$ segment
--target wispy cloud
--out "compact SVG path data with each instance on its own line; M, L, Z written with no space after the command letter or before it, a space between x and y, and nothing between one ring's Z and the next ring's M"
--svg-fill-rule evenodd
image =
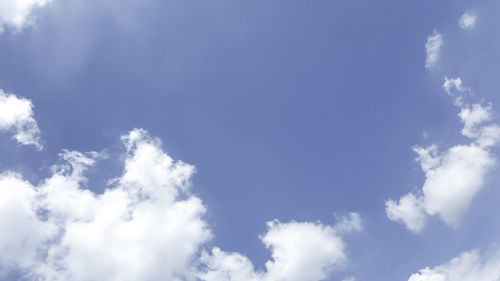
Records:
M438 32L434 30L433 34L427 37L427 41L425 45L426 54L426 58L425 67L427 68L431 68L435 66L439 59L442 45L443 45L443 39L442 35Z

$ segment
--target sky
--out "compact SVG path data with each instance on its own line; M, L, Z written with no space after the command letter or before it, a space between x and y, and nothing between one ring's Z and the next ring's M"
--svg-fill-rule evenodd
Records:
M500 79L499 2L490 0L397 1L323 0L228 1L92 0L0 0L0 280L59 281L67 280L168 281L496 281L500 280L499 168L500 124Z

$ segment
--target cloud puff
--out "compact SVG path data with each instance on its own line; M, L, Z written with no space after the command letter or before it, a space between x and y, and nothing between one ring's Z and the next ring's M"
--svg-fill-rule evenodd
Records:
M50 0L2 0L0 3L0 32L3 31L5 26L9 26L13 28L17 32L21 31L24 27L32 22L32 18L30 16L33 10L39 7L41 7L52 1Z
M27 145L34 145L39 149L43 148L40 142L40 131L36 122L33 116L33 105L30 99L20 98L13 94L7 94L0 89L0 131L6 131L13 132L14 134L13 138L17 140L20 144Z
M408 281L467 281L490 280L500 280L500 255L498 252L491 255L480 256L480 254L476 251L470 251L464 253L445 264L431 268L427 267L412 275L411 276Z
M386 213L390 219L405 224L410 231L419 232L424 226L427 215L437 215L447 224L451 226L457 226L463 213L468 209L474 197L484 185L484 178L497 161L489 150L500 143L500 126L489 123L492 119L492 105L470 104L466 103L464 94L470 90L462 86L461 78L451 79L446 78L443 87L448 94L455 97L455 103L461 109L458 115L464 125L461 133L473 140L467 145L455 145L443 152L439 151L437 145L432 145L428 147L415 147L414 150L417 154L417 160L425 174L425 181L420 194L416 195L410 193L402 197L398 202L391 200L386 201Z
M389 199L386 203L386 212L389 219L400 222L406 225L407 228L412 231L417 232L421 230L425 224L426 215L422 206L422 198L417 198L414 194L410 193L400 198L399 203Z
M244 281L267 276L265 280L306 280L315 281L324 279L334 266L345 260L344 244L334 227L318 223L296 222L283 223L274 221L268 223L268 232L260 237L263 242L272 252L273 260L266 263L267 273L254 272L250 260L239 254L229 254L215 248L208 254L202 250L213 235L204 218L206 209L200 198L192 194L190 180L195 171L194 167L181 161L175 161L161 149L161 140L150 137L145 130L137 129L121 137L125 149L123 173L110 181L110 186L101 194L97 194L86 188L85 170L105 155L95 152L85 153L63 150L60 155L63 163L52 167L52 175L35 185L28 182L19 174L8 172L0 173L0 228L12 230L0 237L0 277L13 271L21 274L28 280L64 281L111 280L129 281L142 280L233 280ZM359 215L351 215L342 221L345 229L359 229Z
M439 59L440 55L440 51L443 44L443 39L442 35L438 32L434 30L433 34L427 37L427 41L425 45L426 57L425 67L428 68L432 68L436 64Z
M459 21L459 25L462 29L466 30L470 30L473 29L476 23L477 16L474 13L470 12L465 12L461 17Z

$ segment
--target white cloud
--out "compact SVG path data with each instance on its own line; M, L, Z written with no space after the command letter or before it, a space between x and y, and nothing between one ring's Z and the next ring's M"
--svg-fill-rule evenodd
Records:
M472 92L470 88L463 86L463 83L460 77L454 78L449 78L445 76L445 81L443 85L443 88L448 95L454 98L454 104L459 107L463 107L464 105L464 99L465 99L472 95Z
M210 239L211 233L202 217L206 210L199 198L189 193L189 179L194 172L194 167L179 161L175 161L160 149L160 141L149 137L145 131L135 130L123 138L128 149L125 155L125 166L123 175L114 181L114 185L100 195L82 187L86 184L84 172L87 167L93 165L100 154L94 152L86 154L74 151L63 151L60 156L67 164L55 166L52 175L35 187L22 180L21 176L10 173L3 174L4 179L0 184L0 197L4 200L0 205L0 221L3 229L19 229L20 236L15 233L0 241L0 248L10 249L11 256L2 255L7 261L2 263L4 268L16 267L19 271L28 272L31 280L134 280L179 280L179 276L192 277L191 261L201 245Z
M470 89L463 86L463 83L460 77L454 78L449 78L445 76L445 81L443 84L443 88L449 95L453 95L454 91L458 91L459 93L463 93L469 91L470 91Z
M465 12L461 17L459 21L459 25L462 29L466 30L470 30L473 29L476 23L477 16L474 13L470 12Z
M480 134L478 126L483 123L492 119L492 105L490 104L485 107L479 104L474 104L469 107L465 107L460 111L459 116L464 124L464 128L461 130L462 134L470 138L477 138Z
M482 256L476 251L470 251L464 253L445 264L431 268L427 267L412 275L411 276L408 281L488 281L496 281L500 280L500 255L498 252L491 255L486 255Z
M421 205L422 200L411 193L410 193L400 198L399 203L389 199L386 203L386 210L388 218L394 221L400 222L406 225L409 230L416 232L420 231L423 227L425 223L426 216Z
M36 122L33 116L33 105L30 99L20 98L13 94L7 94L0 89L0 131L8 131L14 133L13 138L17 140L20 144L27 145L34 145L39 149L43 148L40 142L40 131Z
M307 281L324 280L333 268L343 263L346 259L344 252L344 243L335 231L335 227L332 227L318 223L297 222L283 223L275 221L268 223L268 232L260 237L265 246L272 251L272 259L265 263L266 271L255 271L253 264L242 254L224 252L217 248L212 249L211 254L204 253L202 260L207 266L206 270L199 275L200 279L207 281L273 281L277 280L296 281Z
M418 155L417 160L426 176L421 192L417 195L410 193L404 196L397 202L389 199L386 203L386 212L390 219L405 224L410 231L419 232L424 226L427 215L437 215L447 224L451 226L457 226L463 213L467 210L476 194L480 191L484 184L485 177L497 161L489 150L500 143L500 127L495 124L488 124L492 119L492 105L470 104L464 103L463 93L468 92L463 86L460 78L452 79L445 78L444 88L447 93L455 97L455 104L461 108L459 116L464 125L462 134L472 139L471 143L467 145L455 145L442 152L434 145L425 148L416 146L414 150Z
M109 181L111 186L99 195L84 187L89 184L84 171L106 155L95 152L86 153L64 150L59 154L64 163L52 167L52 175L35 186L24 180L21 175L10 172L0 173L0 228L13 230L0 237L0 276L14 270L22 274L28 280L61 281L114 280L118 281L155 280L207 280L270 281L281 280L314 281L323 280L334 267L346 261L344 250L345 246L340 236L340 231L358 231L362 225L359 215L354 213L341 219L338 227L308 222L294 222L284 223L273 221L268 223L268 232L259 238L272 253L272 259L266 263L267 273L255 271L251 262L241 254L227 253L215 248L208 254L202 249L213 236L204 217L206 210L200 198L192 194L190 180L195 171L195 167L180 161L175 161L161 149L161 140L150 137L145 130L136 129L121 138L125 148L123 175Z
M38 219L37 211L40 207L36 199L37 193L33 188L30 183L24 181L20 175L10 172L0 174L0 229L4 230L0 236L0 276L0 280L6 268L14 266L25 268L31 267L37 261L37 250L47 239L55 234L55 229L53 225Z
M488 149L479 146L475 144L454 146L440 156L436 150L417 149L418 158L425 173L426 179L422 189L423 193L423 206L427 214L432 215L439 215L447 224L455 226L457 225L461 216L468 208L475 195L483 186L485 175L493 165L495 161L490 154ZM433 161L436 164L427 169L423 167Z
M432 68L436 64L439 59L440 55L440 51L443 44L443 38L441 34L434 30L433 34L427 37L427 41L425 45L426 55L426 60L425 67L428 68Z
M5 26L9 26L13 28L17 32L21 31L24 27L32 23L31 13L35 9L43 6L52 1L50 0L2 0L0 3L0 32L3 31Z

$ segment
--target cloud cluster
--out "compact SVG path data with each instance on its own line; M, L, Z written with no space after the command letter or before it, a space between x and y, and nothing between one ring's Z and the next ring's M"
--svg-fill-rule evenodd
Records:
M477 103L471 104L465 101L470 90L463 86L460 78L452 79L445 78L443 88L451 96L455 97L455 104L460 107L459 117L464 125L461 133L472 140L468 145L455 145L444 151L440 151L436 144L428 147L415 147L414 150L417 154L417 160L425 174L425 180L421 193L417 194L410 193L400 198L398 202L391 200L386 201L386 214L392 220L403 223L411 231L418 232L424 227L427 216L437 215L447 224L451 226L457 226L463 213L468 209L474 197L484 185L484 181L487 174L495 164L496 160L490 149L500 143L500 126L491 123L493 116L491 104L485 105Z
M425 67L427 68L431 68L435 66L439 59L442 45L443 45L443 38L441 34L435 30L432 35L431 35L427 37L427 41L425 45L426 56Z
M19 174L7 171L0 175L0 228L13 230L0 236L0 277L13 271L21 274L28 280L64 281L111 280L129 281L142 280L236 280L241 281L264 280L316 281L325 279L332 269L346 260L341 233L360 230L361 226L359 215L353 213L342 219L338 228L319 223L297 222L282 223L278 221L268 222L268 232L260 237L265 246L271 250L273 259L266 263L267 273L255 272L250 261L241 254L224 252L217 248L208 253L202 249L212 237L212 233L203 217L206 211L201 199L191 193L190 179L195 171L194 167L181 161L175 161L161 149L161 140L150 137L145 130L137 129L121 137L125 149L123 173L110 181L110 186L101 194L97 194L86 188L85 170L105 155L95 152L85 153L63 150L60 155L63 163L52 167L53 174L36 185L32 185Z
M2 0L0 3L0 32L2 32L7 25L13 29L18 32L20 31L26 26L33 22L32 21L31 14L34 9L41 7L52 1L50 0Z
M412 275L411 276L408 281L473 281L500 280L500 253L496 253L482 256L476 251L470 251L464 253L445 264L432 268L427 267Z
M40 142L40 131L36 121L33 116L33 105L30 99L20 98L13 94L8 94L0 89L0 131L8 131L14 134L13 138L17 140L20 144L27 145L33 145L39 149L43 148Z

